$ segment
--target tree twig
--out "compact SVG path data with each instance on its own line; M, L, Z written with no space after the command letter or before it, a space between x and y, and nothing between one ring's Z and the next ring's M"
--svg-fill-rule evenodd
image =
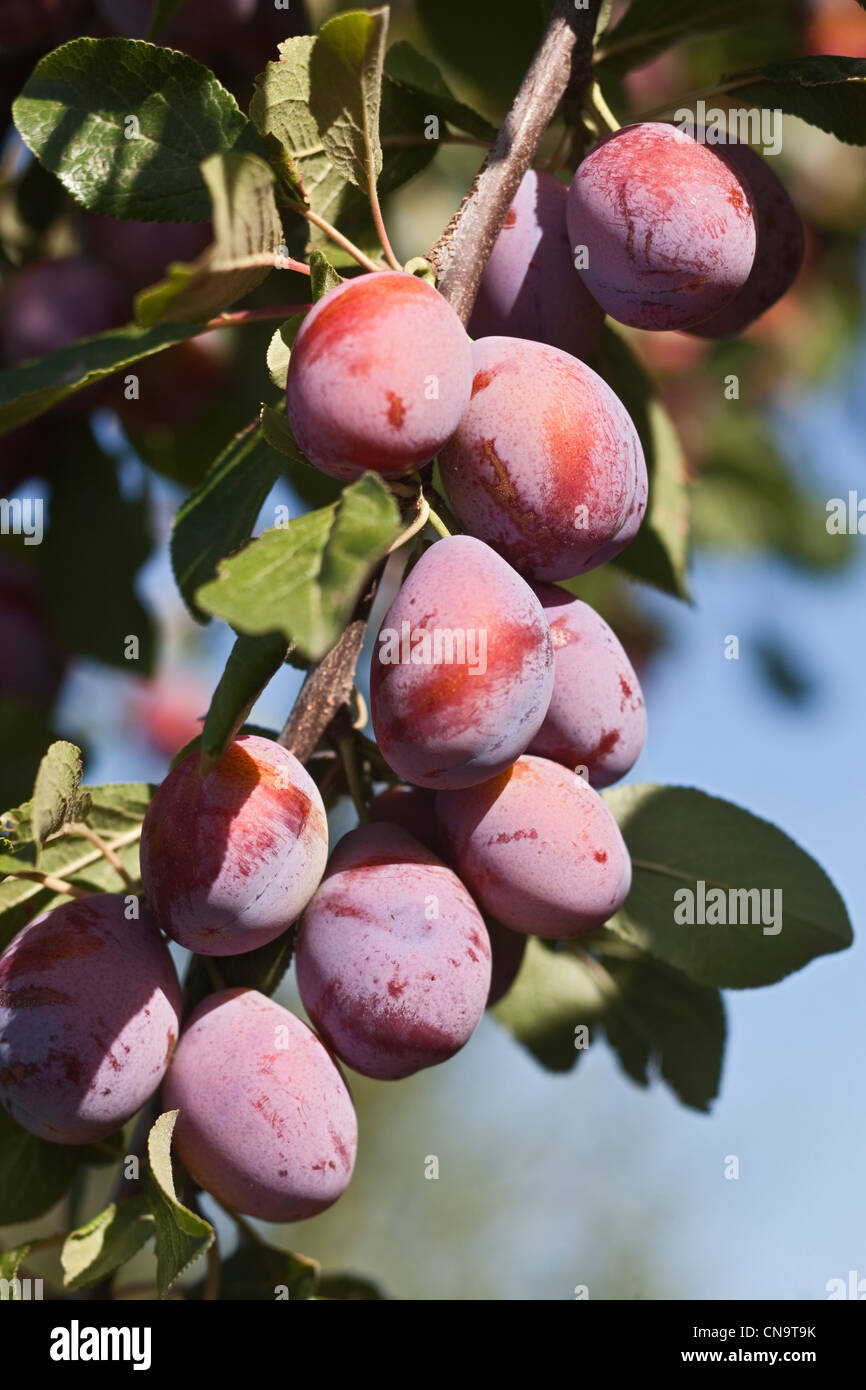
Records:
M557 0L553 16L510 112L463 203L429 254L437 274L438 288L465 323L469 318L484 267L522 179L529 167L541 139L554 116L562 96L582 95L591 77L593 37L601 0L588 0L587 9L576 9L573 0Z

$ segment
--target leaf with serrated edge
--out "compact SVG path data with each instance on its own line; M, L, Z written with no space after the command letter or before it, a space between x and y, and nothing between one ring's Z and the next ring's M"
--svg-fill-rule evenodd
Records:
M360 214L368 207L365 194L356 188L330 158L311 107L311 61L317 38L299 35L279 45L280 61L269 63L258 80L249 113L268 148L269 156L290 198L307 203L316 214L339 226L345 213ZM423 129L430 102L385 78L382 84L379 126L382 138L412 135ZM436 156L437 141L423 141L417 144L400 144L384 149L379 194L391 192L419 172ZM348 260L341 262L339 248L328 245L328 254L333 263L356 264ZM324 241L326 233L311 227L311 242ZM365 248L375 256L380 249L375 238ZM355 234L352 239L363 246L364 238Z
M214 1229L209 1223L178 1201L175 1192L171 1160L171 1142L178 1110L164 1112L151 1127L147 1143L149 1166L146 1178L148 1198L155 1225L157 1265L157 1285L160 1297L164 1297L178 1277L208 1250L215 1237Z
M359 188L365 190L375 183L382 168L382 152L379 133L380 99L388 25L388 8L371 11L355 11L335 16L321 28L312 52L310 108L316 119L325 151L339 172Z
M210 216L210 201L201 170L202 161L215 154L260 144L234 98L208 68L185 54L139 40L77 38L41 58L13 106L14 121L25 143L77 201L92 212L123 218L164 221L207 221Z
M309 659L318 660L334 644L348 619L371 572L400 533L402 524L395 501L379 477L369 473L343 490L339 503L298 517L287 526L269 529L234 557L220 564L217 579L196 592L196 603L206 611L229 622L237 631L257 634L279 630Z
M96 1283L132 1258L154 1235L154 1219L149 1210L146 1196L138 1195L118 1204L112 1203L86 1223L68 1234L60 1252L64 1287L71 1290L83 1288Z
M866 58L824 55L812 55L792 60L766 64L754 73L738 74L724 78L724 86L732 91L727 100L740 107L779 109L833 135L842 142L861 146L866 144Z
M191 264L175 263L169 267L167 278L136 296L136 321L148 327L167 321L205 321L253 291L268 275L272 267L249 265L250 259L270 255L276 264L276 253L283 243L283 232L274 196L274 171L254 154L229 153L213 155L202 163L202 172L212 200L214 240L199 259Z
M692 789L644 784L610 789L603 794L621 829L633 861L633 884L625 904L608 924L608 929L628 943L679 970L698 983L719 988L744 988L774 983L823 954L842 950L851 944L852 930L842 898L820 866L777 827L730 803ZM677 923L673 915L689 901L674 894L689 889L696 903L699 881L706 883L705 894L716 888L724 890L726 910L732 902L737 914L751 920L725 925ZM781 929L766 921L753 922L756 902L730 898L730 891L767 890L767 916L773 913L776 889L781 893Z
M59 741L51 745L40 764L35 783L32 801L32 825L35 842L40 846L65 823L78 817L80 805L79 790L83 770L81 750L69 742Z

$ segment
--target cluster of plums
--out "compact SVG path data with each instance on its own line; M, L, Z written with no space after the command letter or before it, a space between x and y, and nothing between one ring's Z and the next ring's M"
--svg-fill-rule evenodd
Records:
M635 427L615 394L576 354L590 354L605 311L628 324L710 333L736 331L784 290L803 245L773 175L748 151L713 151L670 126L626 128L600 144L579 169L569 192L546 174L527 174L486 272L470 338L444 299L425 280L394 272L363 275L328 292L306 316L291 354L287 392L290 423L305 453L324 472L349 481L368 469L396 479L438 457L448 499L468 534L436 541L415 562L382 622L371 669L371 714L379 748L402 783L374 798L367 823L345 835L328 858L328 822L318 787L293 755L271 740L242 734L205 777L194 753L180 761L156 792L143 825L140 866L147 907L111 894L71 902L27 926L0 957L0 1099L25 1128L63 1143L85 1143L106 1135L132 1115L165 1077L164 1104L179 1111L175 1135L179 1154L198 1184L238 1212L281 1222L311 1216L337 1199L351 1177L357 1143L356 1115L338 1063L380 1081L402 1078L454 1056L516 976L527 937L573 938L601 926L624 902L631 883L631 862L618 826L598 791L629 772L645 741L645 705L634 670L613 631L588 605L550 581L572 579L615 555L637 533L648 500L646 467ZM251 988L220 991L201 1002L180 1032L181 1000L174 967L162 935L204 957L236 956L272 942L297 921L296 983L314 1030ZM580 276L571 253L577 244L589 250Z

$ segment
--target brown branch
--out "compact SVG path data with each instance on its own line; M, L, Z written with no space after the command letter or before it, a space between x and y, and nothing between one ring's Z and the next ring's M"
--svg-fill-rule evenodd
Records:
M592 42L601 0L588 0L587 9L577 9L574 0L557 0L553 16L510 112L463 203L429 255L437 275L438 288L465 324L471 313L482 272L525 172L530 166L539 143L565 95L571 103L582 94L591 76Z
M309 758L335 716L351 699L356 667L363 644L367 618L373 595L364 603L364 612L351 622L336 644L308 675L285 725L277 741L304 763Z

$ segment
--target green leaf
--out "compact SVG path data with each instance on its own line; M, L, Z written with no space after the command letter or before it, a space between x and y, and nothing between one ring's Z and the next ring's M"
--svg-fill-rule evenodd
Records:
M210 200L200 164L210 156L236 149L256 149L255 134L234 99L208 68L184 54L139 40L78 38L54 50L40 60L13 106L14 121L25 143L77 201L93 212L124 218L165 221L206 221L210 216Z
M438 67L409 43L402 40L391 47L385 61L385 72L392 81L416 95L429 99L435 113L445 117L454 127L485 141L494 141L498 130L488 120L457 99L444 80Z
M403 527L395 500L378 476L368 473L344 490L338 503L297 518L286 525L265 532L234 557L220 564L217 579L196 591L196 602L207 612L230 623L238 631L257 635L278 630L310 660L319 660L337 640L371 574Z
M146 1180L148 1199L155 1226L157 1265L157 1285L160 1297L164 1297L177 1278L208 1250L215 1237L214 1229L208 1222L178 1201L175 1192L171 1160L171 1141L178 1110L163 1113L151 1128L147 1142L149 1165Z
M599 371L626 407L637 429L645 455L649 481L649 498L645 519L636 537L613 562L634 578L641 579L678 598L688 599L687 573L689 516L685 457L672 420L657 395L652 382L622 337L605 324L596 364Z
M728 102L781 110L833 135L842 142L858 145L866 144L866 58L823 55L813 55L791 60L767 64L753 72L736 74L721 80L737 94L725 97Z
M90 802L84 820L115 852L129 875L136 881L139 875L139 844L142 822L154 790L146 784L109 784L104 786L81 788ZM40 853L38 867L40 873L64 879L92 892L127 892L127 888L119 874L90 841L80 836L62 835L47 842ZM38 882L9 876L0 883L0 949L37 915L69 900ZM32 871L37 867L31 803L26 803L0 817L3 836L11 843L11 850L0 849L0 875Z
M287 643L279 633L255 637L241 636L237 638L214 694L203 727L200 748L200 772L204 777L215 767L247 717L263 690L282 665L287 655Z
M294 341L306 315L306 310L289 318L274 334L268 347L267 358L268 370L273 383L281 392L286 390L288 369L291 351Z
M332 289L343 283L343 279L336 270L321 250L317 249L312 252L310 257L311 279L311 297L313 302L317 301Z
M249 113L268 147L271 159L288 193L297 201L306 202L313 211L330 222L342 225L346 214L370 213L368 202L331 157L311 105L311 66L317 38L299 35L280 44L280 62L269 63L257 84ZM381 140L422 134L429 105L386 78L382 86L379 121ZM423 141L418 144L397 144L384 150L379 189L382 194L393 191L427 165L436 153L436 142ZM311 239L321 241L325 234L312 228ZM338 253L329 245L330 260L337 262Z
M41 847L49 836L59 830L64 823L78 818L83 808L79 792L83 768L81 750L69 742L60 741L53 743L41 761L37 775L32 800L32 828L37 845Z
M202 174L211 195L214 242L193 264L171 264L166 280L141 292L136 299L136 319L147 327L170 321L205 321L253 291L269 275L271 267L250 265L249 260L263 255L272 257L275 264L278 250L283 244L283 232L274 196L274 171L256 155L233 152L210 156L202 165Z
M589 1028L589 1042L595 1041L594 1028L604 1010L604 998L596 983L579 962L566 952L549 950L532 936L528 941L518 976L504 997L490 1012L547 1068L554 1071L570 1071L585 1049L576 1046L580 1039L575 1030L583 1025Z
M45 594L45 612L57 637L70 652L140 676L151 674L155 663L155 624L135 591L138 572L151 556L153 540L150 528L150 505L147 493L137 498L123 496L115 461L98 454L81 476L71 466L57 470L52 482L50 528L37 556ZM137 639L137 655L130 643L130 638Z
M81 1158L76 1146L65 1146L40 1139L18 1126L4 1109L0 1106L0 1227L35 1219L43 1215L68 1191Z
M281 472L280 460L267 442L259 425L255 423L237 435L214 463L200 486L180 508L175 518L171 542L171 558L176 581L191 613L200 622L208 621L207 616L195 602L196 591L215 575L219 562L249 538L259 512Z
M70 1232L63 1245L61 1255L64 1288L74 1290L95 1284L134 1257L154 1235L154 1219L149 1210L147 1198L141 1195L118 1204L111 1204L85 1224Z
M725 1041L724 1012L719 991L696 984L681 973L626 945L608 932L598 932L579 941L569 941L553 949L530 937L516 982L491 1012L547 1070L568 1072L603 1030L628 1076L644 1087L659 1074L684 1104L705 1111L718 1092Z
M33 360L0 372L0 435L8 433L44 413L60 401L144 358L196 335L198 328L185 325L164 325L151 329L129 324L77 342L45 357Z
M243 1244L222 1266L220 1285L220 1299L230 1301L269 1301L282 1300L301 1301L311 1298L319 1273L318 1262L288 1251L262 1244Z
M380 99L387 35L389 11L385 7L372 11L354 11L336 16L322 26L312 51L310 109L315 118L325 152L334 166L347 179L365 192L376 181L382 168L382 152L379 133Z
M714 0L706 6L696 6L693 0L632 0L623 17L614 28L606 32L597 52L601 79L611 75L620 75L634 68L642 66L663 51L701 32L722 32L754 24L756 16L754 0ZM781 12L786 8L786 0L766 0L761 9L761 18L768 18L774 11Z
M724 1006L719 991L695 983L679 972L628 947L605 932L600 943L595 937L588 945L602 956L597 965L611 983L602 1023L609 1043L615 1051L625 1072L638 1084L646 1087L658 1074L684 1104L705 1113L719 1093L726 1035Z
M631 945L680 971L699 984L722 988L742 988L774 983L822 954L846 949L853 937L844 902L821 867L777 827L729 803L692 789L645 784L611 789L604 796L619 823L633 861L634 881L625 905L608 925L610 931ZM726 918L746 919L713 924L714 905L705 898L718 891ZM675 920L684 917L690 901L694 906L695 924Z

